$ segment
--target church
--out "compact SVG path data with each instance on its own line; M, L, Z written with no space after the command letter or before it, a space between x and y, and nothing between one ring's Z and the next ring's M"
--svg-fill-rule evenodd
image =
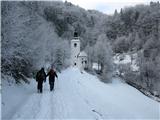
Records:
M71 66L76 67L82 70L86 69L88 65L87 56L87 54L83 51L80 50L80 39L77 32L74 32L74 36L72 40L71 41Z

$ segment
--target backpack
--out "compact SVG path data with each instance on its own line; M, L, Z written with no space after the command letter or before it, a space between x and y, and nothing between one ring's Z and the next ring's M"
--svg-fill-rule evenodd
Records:
M38 71L36 75L36 80L38 83L38 81L40 77L40 71Z
M41 71L39 71L36 76L36 81L43 80L45 80L45 74Z

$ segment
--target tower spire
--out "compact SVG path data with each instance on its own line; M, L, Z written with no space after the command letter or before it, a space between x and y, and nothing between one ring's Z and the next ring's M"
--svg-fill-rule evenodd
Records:
M74 33L74 37L78 37L78 32L76 30Z

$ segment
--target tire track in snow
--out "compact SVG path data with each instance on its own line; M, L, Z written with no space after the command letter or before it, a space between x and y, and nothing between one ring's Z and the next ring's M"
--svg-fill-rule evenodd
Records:
M77 93L77 89L75 87L76 84L72 84L76 82L71 81L74 79L69 77L72 77L66 73L64 75L63 73L59 76L59 80L56 85L56 86L54 87L59 89L55 89L54 98L54 116L55 119L66 119L81 118L85 118L85 116L88 117L84 111L87 111L88 109L88 108L84 110L84 107L82 110L82 106L87 107L83 101L82 101L80 97ZM93 120L93 114L91 117L91 114L89 118L92 118Z
M84 97L86 96L82 96L82 95L79 88L85 87L80 81L79 79L74 79L77 81L73 83L76 83L74 84L72 83L71 85L73 85L72 87L75 91L74 90L75 94L75 95L80 96L77 98L81 99L81 101L85 103L86 108L88 108L89 109L92 114L93 112L92 119L97 119L95 120L100 119L102 119L103 115L99 112L98 112L94 109L93 108L89 101ZM72 82L71 80L70 82Z
M92 104L91 106L91 104L86 98L82 97L82 95L80 94L80 90L78 93L80 97L81 95L81 98L83 98L83 99L86 104L90 109L96 116L95 120L96 118L96 120L99 119L103 119L103 114L102 114L96 110L93 106ZM78 85L77 83L78 87L76 88L79 88L79 86L84 87L85 87L78 79L77 81Z
M63 78L62 80L60 75L59 77L59 81L57 81L57 83L55 85L55 90L53 94L53 104L52 102L53 106L53 111L54 115L53 118L55 119L59 118L57 119L63 119L67 118L72 114L70 114L72 109L70 108L70 104L71 100L69 99L67 98L69 98L68 93L69 92L65 89L64 89L64 85L63 81L64 83ZM69 89L69 85L68 87L67 84L65 84L65 88L66 88L66 85L68 89Z

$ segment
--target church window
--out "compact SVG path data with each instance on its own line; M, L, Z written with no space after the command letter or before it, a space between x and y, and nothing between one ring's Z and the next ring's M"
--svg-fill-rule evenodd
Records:
M74 47L77 47L77 43L74 43Z
M87 61L85 61L85 64L87 64Z
M76 66L76 63L73 64Z

